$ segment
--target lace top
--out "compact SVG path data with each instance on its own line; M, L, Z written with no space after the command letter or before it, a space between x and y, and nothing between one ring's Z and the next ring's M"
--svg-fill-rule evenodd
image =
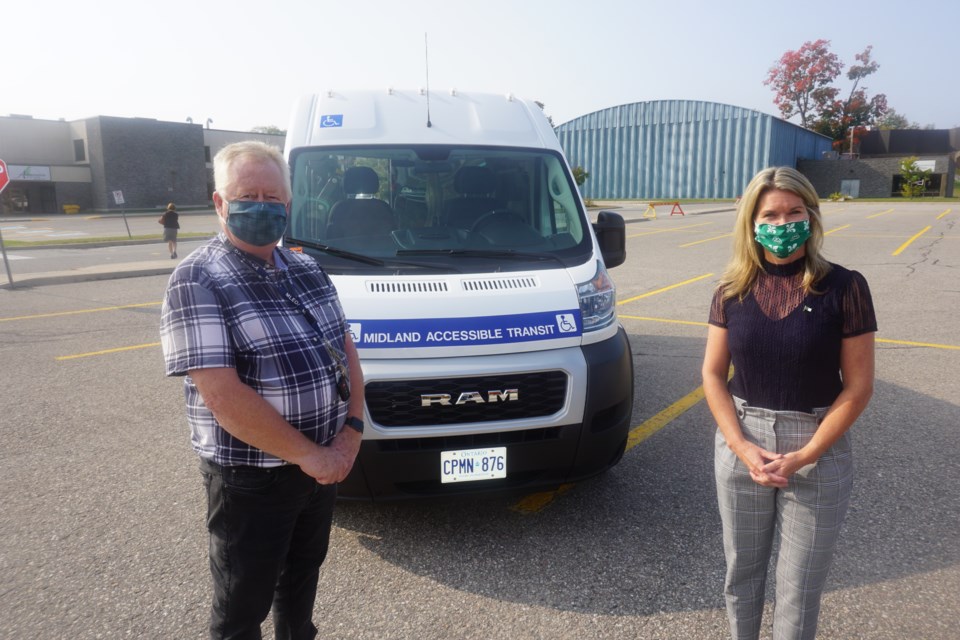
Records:
M775 410L810 411L814 408L830 406L842 390L840 371L840 348L842 339L878 330L869 285L860 273L831 263L832 269L815 287L821 294L805 295L802 286L804 259L783 265L777 265L764 261L763 268L750 293L741 301L734 298L722 302L720 289L715 292L708 323L726 329L734 372L728 388L733 395L745 399L749 405Z

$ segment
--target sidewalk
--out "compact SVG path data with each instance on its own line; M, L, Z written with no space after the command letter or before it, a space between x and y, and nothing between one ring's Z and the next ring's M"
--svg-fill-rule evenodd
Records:
M129 218L150 217L155 218L164 212L161 209L146 211L137 210L133 211L125 211L91 212L71 214L65 214L61 212L40 213L10 212L0 214L0 223L25 222L40 222L58 219L62 220L79 219L102 219L121 218L125 217ZM212 208L193 208L177 211L181 216L202 215L212 215L216 211Z
M58 284L67 284L94 281L170 274L177 265L180 260L156 259L143 261L94 265L66 270L19 274L13 272L13 286L11 286L5 268L0 268L0 289L16 289ZM105 246L102 242L99 246Z
M94 265L65 270L23 274L13 274L13 287L11 287L5 268L0 268L0 289L15 289L57 284L67 284L92 281L160 275L170 275L180 260L157 259L132 262ZM627 224L649 221L643 216L644 206L635 202L605 202L597 206L589 208L588 215L594 221L599 210L610 210L623 215ZM705 210L690 211L687 215L695 216L733 210L733 205L718 203ZM84 244L82 248L91 248L124 244L145 244L162 243L162 239L145 241L96 243ZM46 245L35 247L18 247L16 251L64 247L68 245ZM69 248L81 248L75 244ZM184 250L181 254L185 255L190 252Z
M105 263L60 270L19 274L12 263L11 267L13 282L11 286L6 268L0 259L0 289L19 289L40 286L159 275L169 275L180 261L166 258L127 262ZM41 244L30 246L6 247L7 253L61 249L93 249L110 246L165 244L159 237L155 239L122 240L99 242L63 244ZM73 215L53 213L49 214L10 214L0 217L2 223L37 221L41 222L52 219L69 219ZM181 216L212 216L213 209L182 211ZM121 212L105 214L78 215L78 217L121 218ZM127 218L146 217L155 218L155 212L126 213ZM205 238L183 238L180 243L203 242ZM193 248L181 252L181 256L187 255Z
M55 271L25 274L19 275L14 272L13 287L9 282L5 269L0 271L0 289L17 289L56 284L67 284L103 280L170 274L179 262L167 259L150 261L98 265L61 271Z

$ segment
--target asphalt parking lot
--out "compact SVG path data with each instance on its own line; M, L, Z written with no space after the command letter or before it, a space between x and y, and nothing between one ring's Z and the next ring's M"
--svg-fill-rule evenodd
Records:
M728 257L733 211L700 207L680 217L662 209L654 220L628 211L628 262L614 270L620 318L630 337L637 375L631 446L618 466L598 478L536 494L394 504L341 504L337 511L330 558L322 570L315 619L323 638L606 638L721 639L727 637L722 595L723 558L712 476L713 425L698 389L710 294ZM156 331L165 275L0 289L0 449L3 516L0 520L0 638L202 638L205 634L209 587L202 488L185 423L181 380L165 379ZM879 321L876 396L853 430L857 469L853 501L825 594L819 639L954 639L960 626L960 500L952 485L960 469L960 208L946 203L825 203L827 258L864 273L871 286Z

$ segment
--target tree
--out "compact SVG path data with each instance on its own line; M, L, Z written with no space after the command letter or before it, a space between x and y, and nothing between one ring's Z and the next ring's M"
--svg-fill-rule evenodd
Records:
M274 125L267 125L263 126L256 126L251 129L252 133L266 134L277 135L286 135L286 131L281 129Z
M577 166L571 168L572 173L575 181L578 187L583 185L586 180L591 176L582 166Z
M829 51L830 41L821 39L813 42L806 42L798 51L787 51L770 71L766 82L776 93L774 101L785 120L799 114L803 126L828 136L834 140L834 146L839 149L850 142L850 133L852 128L854 143L867 131L867 127L874 126L888 109L885 94L868 97L866 87L860 86L860 81L877 71L879 64L871 58L872 45L855 55L857 63L851 66L846 75L852 84L846 99L839 99L840 89L832 85L843 69L843 64L836 55Z
M887 110L882 119L877 123L879 128L883 130L906 129L919 129L920 125L915 122L910 122L908 118L904 115L891 108Z
M820 118L814 125L815 130L833 139L835 148L842 150L844 144L850 144L851 140L846 134L853 127L853 147L848 147L849 152L853 153L860 138L867 131L867 127L875 125L888 109L885 95L880 93L869 99L865 87L858 88L860 80L876 72L880 65L871 59L872 46L867 46L862 53L856 54L855 58L860 64L852 65L846 75L853 83L846 101L833 100L823 111Z
M917 164L918 158L914 156L903 158L900 162L900 167L902 179L901 190L902 197L915 198L924 194L931 170L927 169L919 169Z
M817 115L827 103L835 98L837 90L829 86L842 71L843 65L837 56L829 51L829 41L822 39L811 42L806 42L796 51L788 51L782 55L777 64L770 68L767 80L763 83L770 86L776 93L774 100L784 119L788 119L796 115L800 116L802 126L808 128L811 116Z

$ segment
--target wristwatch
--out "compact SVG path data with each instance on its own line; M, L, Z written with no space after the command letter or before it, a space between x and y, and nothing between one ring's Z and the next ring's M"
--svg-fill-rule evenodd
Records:
M362 435L364 431L364 422L360 418L353 416L348 416L345 421L344 425L356 431Z

